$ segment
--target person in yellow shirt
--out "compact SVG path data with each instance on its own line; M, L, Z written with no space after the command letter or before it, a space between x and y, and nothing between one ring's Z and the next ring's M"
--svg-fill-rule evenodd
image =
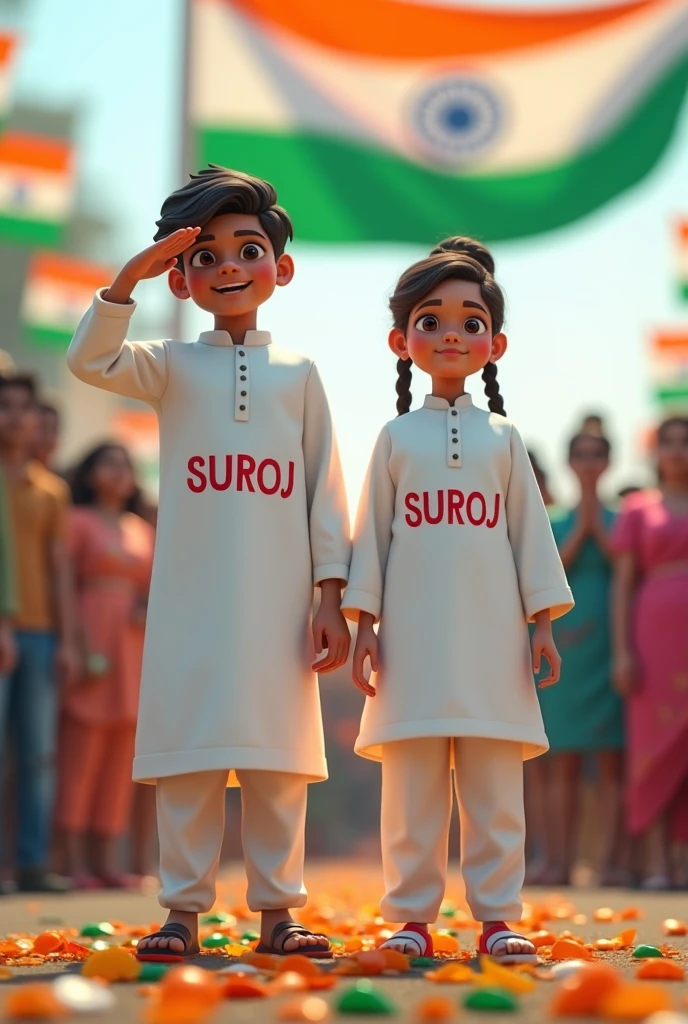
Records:
M17 773L17 842L16 861L17 885L21 891L64 891L65 881L47 872L49 831L53 802L58 684L70 685L76 672L76 636L75 607L65 535L69 493L66 483L30 459L36 430L36 387L31 376L16 374L0 377L0 463L7 485L17 580L17 605L15 619L17 654L16 662L0 691L0 769L4 762L7 742L11 735L16 747Z

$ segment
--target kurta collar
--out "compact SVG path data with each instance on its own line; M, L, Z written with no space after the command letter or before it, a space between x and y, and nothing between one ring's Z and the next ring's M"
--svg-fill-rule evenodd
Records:
M234 343L231 336L228 332L220 330L203 331L199 336L198 341L201 344L217 347L234 347ZM271 335L269 331L253 330L246 331L246 334L241 346L252 347L257 347L266 346L271 344Z
M472 398L470 394L466 393L456 399L452 405L445 399L431 395L426 395L424 403L424 408L436 410L445 411L453 407L458 409L467 408L472 406Z

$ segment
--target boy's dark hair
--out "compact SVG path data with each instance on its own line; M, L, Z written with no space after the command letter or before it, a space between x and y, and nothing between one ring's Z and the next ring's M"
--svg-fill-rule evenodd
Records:
M184 227L202 227L218 214L232 213L251 214L257 216L272 245L276 259L284 252L287 241L293 239L293 225L286 211L277 205L277 194L273 186L266 181L242 172L211 164L197 174L192 175L188 183L171 194L163 203L154 240L159 240ZM180 258L178 265L183 266Z
M599 444L603 451L606 458L609 458L611 454L611 444L607 437L602 434L591 433L583 431L577 433L570 439L568 452L570 460L573 455L576 447L580 441L593 441Z
M26 373L14 373L10 374L0 374L0 392L11 387L23 389L28 392L32 400L35 401L37 396L37 386L35 378L32 374Z

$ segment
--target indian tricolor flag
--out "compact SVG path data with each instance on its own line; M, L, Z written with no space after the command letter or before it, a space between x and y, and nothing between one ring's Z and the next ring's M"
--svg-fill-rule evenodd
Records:
M682 411L688 409L688 329L677 328L657 330L650 336L650 358L655 398L662 406Z
M688 84L688 3L684 0L641 0L565 10L499 10L442 0L191 0L190 109L194 132L193 166L214 162L261 175L276 183L280 199L294 219L298 239L318 241L410 241L428 244L449 233L472 233L488 241L527 236L559 227L590 213L641 180L657 163L672 136Z
M34 245L51 246L59 244L63 228L71 210L75 182L72 147L68 142L27 133L8 131L0 136L0 241Z
M0 127L4 125L10 104L11 76L16 48L16 39L14 35L4 32L0 32Z
M677 272L679 295L683 300L688 301L688 220L682 220L677 224L675 237Z
M22 308L22 319L26 339L31 345L64 348L68 345L79 321L92 302L95 290L111 283L113 276L111 268L105 267L70 256L49 252L36 252L30 262L25 287Z

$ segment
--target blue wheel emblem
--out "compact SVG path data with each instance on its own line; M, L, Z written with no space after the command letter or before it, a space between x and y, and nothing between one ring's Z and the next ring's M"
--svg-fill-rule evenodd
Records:
M483 154L499 134L502 123L502 105L496 94L481 81L470 78L454 76L434 81L421 92L414 101L411 114L413 127L423 148L441 162L458 163L469 161Z

